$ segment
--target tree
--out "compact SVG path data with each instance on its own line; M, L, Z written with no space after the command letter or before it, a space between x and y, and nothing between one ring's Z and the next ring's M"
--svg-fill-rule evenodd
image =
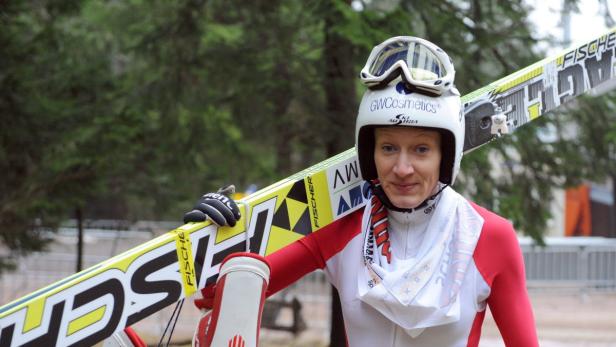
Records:
M0 240L12 254L42 249L44 242L41 226L54 227L86 199L100 189L101 180L121 152L122 140L113 135L123 131L130 131L130 123L112 127L117 117L102 118L114 85L107 76L108 64L103 53L105 41L101 38L89 35L90 29L85 21L78 17L80 7L72 2L59 2L22 3L4 2L0 5L2 28L0 39L3 49L1 55L3 70L0 76L0 115L3 125L0 131L0 169L3 173L0 192ZM0 271L12 263L3 257L0 261Z
M613 200L611 218L612 234L616 225L616 91L612 90L598 98L585 98L581 100L567 112L563 114L565 124L573 124L575 136L570 133L560 136L560 141L565 142L570 154L563 163L573 163L575 168L579 170L578 174L580 179L598 182L610 182L612 187L612 196ZM577 184L579 180L573 180L569 182L565 182L564 186L571 186Z

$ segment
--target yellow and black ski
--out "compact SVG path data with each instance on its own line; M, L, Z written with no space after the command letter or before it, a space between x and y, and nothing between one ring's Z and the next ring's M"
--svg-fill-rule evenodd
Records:
M215 281L221 261L229 253L248 250L265 256L364 206L367 199L366 183L362 181L354 149L350 149L259 191L239 201L242 218L234 228L219 228L209 222L187 224L126 252L0 307L0 347L19 346L90 346L176 302ZM563 51L553 58L547 58L463 97L466 121L465 153L538 117L572 99L614 78L616 71L616 27L591 41Z

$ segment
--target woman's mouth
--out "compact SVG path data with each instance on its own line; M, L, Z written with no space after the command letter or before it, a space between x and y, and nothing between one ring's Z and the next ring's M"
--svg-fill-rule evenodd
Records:
M391 183L392 186L398 191L402 193L407 192L411 192L415 190L420 185L417 183Z

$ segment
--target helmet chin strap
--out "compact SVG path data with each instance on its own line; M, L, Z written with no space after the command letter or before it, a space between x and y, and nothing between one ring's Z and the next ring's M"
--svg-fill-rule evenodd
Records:
M430 196L417 206L413 208L401 208L394 205L390 200L384 191L378 179L370 181L372 192L383 204L387 209L398 212L402 212L409 213L422 209L428 205L428 201L432 200L438 196L445 188L449 186L448 184L442 184L442 187L434 194Z

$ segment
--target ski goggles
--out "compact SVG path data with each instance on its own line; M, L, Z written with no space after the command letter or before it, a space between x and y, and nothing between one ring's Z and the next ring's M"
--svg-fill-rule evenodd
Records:
M426 40L409 36L397 36L389 39L374 47L364 67L359 74L363 83L371 88L380 88L384 87L399 76L413 90L432 96L438 96L442 94L453 86L455 71L450 58L441 48Z

